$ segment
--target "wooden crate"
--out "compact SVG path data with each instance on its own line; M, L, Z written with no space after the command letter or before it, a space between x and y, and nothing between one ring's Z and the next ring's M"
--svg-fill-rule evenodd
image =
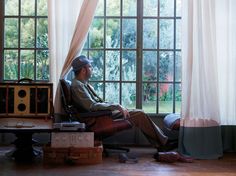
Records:
M53 148L49 146L45 146L44 148L43 146L43 163L46 164L50 164L48 165L54 164L56 165L65 164L66 161L69 155L69 148Z
M58 148L53 148L49 146L47 146L43 147L43 163L45 164L52 165L71 164L85 165L88 164L97 164L102 163L102 156L103 148L101 144L100 146L90 147L74 148L76 147Z
M102 163L102 155L103 149L102 145L94 147L78 148L70 148L69 157L68 156L68 161L74 164L80 164L78 165L89 164L97 164Z

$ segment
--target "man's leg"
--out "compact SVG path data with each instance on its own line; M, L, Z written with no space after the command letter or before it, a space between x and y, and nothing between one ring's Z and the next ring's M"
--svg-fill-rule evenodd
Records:
M130 113L130 117L128 119L132 124L140 129L150 142L152 144L156 147L158 147L161 145L165 145L167 142L168 138L162 131L150 118L150 117L141 110L130 110L129 113Z
M148 116L141 110L136 109L134 110L129 110L130 116L128 119L132 124L140 129L147 138L152 145L158 149L158 148L160 145L164 145L167 143L168 137L164 135L163 131L151 120L149 116ZM194 161L190 158L186 158L182 156L176 152L160 152L156 151L158 152L154 154L154 159L155 157L156 161L162 162L166 162L170 163L178 161L185 162L190 162ZM122 117L117 115L120 113L116 114L114 114L115 119L118 117Z

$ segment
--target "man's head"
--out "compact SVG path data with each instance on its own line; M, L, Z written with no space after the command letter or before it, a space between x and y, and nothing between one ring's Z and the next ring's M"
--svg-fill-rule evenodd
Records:
M91 64L92 60L89 60L86 56L82 55L81 55L77 57L73 60L71 65L76 77L80 76L83 79L87 81L91 76L92 72L92 68Z

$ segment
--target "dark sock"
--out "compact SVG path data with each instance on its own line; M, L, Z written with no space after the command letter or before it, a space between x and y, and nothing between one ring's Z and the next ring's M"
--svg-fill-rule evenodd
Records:
M154 159L159 159L159 152L157 151L153 156Z

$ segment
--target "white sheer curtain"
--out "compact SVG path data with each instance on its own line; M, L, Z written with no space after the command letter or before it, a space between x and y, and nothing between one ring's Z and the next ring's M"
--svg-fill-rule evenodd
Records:
M60 112L61 110L59 90L57 86L59 79L64 77L67 72L70 68L70 65L73 59L76 55L81 50L92 20L94 15L98 0L48 0L49 35L50 62L50 73L51 81L54 85L54 112Z
M222 150L220 125L236 125L236 49L236 25L235 21L236 13L236 0L182 0L182 6L183 10L182 17L182 75L182 114L180 136L180 143L179 148L182 153L191 155L198 158L216 158L222 155Z
M49 36L50 70L50 81L54 83L54 90L56 90L56 87L60 77L64 63L68 53L71 41L75 28L76 21L78 17L83 1L84 0L48 0L48 18L49 22L48 25L49 32Z
M216 28L217 40L217 55L219 71L218 70L219 85L220 107L220 119L222 125L236 125L236 0L226 0L222 1L218 0L216 4L217 10L216 8L217 20Z

